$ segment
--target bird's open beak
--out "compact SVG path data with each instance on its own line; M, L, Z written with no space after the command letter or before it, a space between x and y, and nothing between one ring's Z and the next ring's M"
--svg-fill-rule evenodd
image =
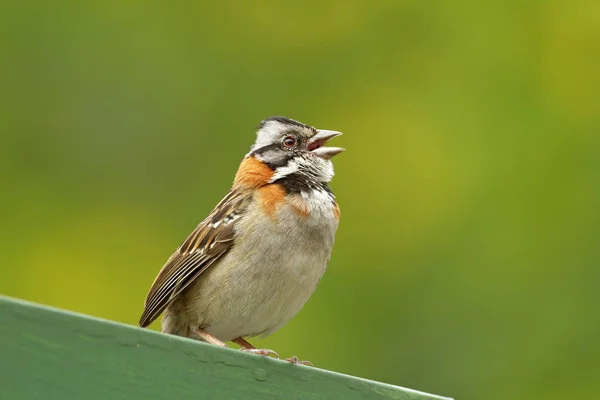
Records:
M329 159L338 154L344 151L345 149L337 147L323 147L323 145L333 138L342 135L341 132L326 130L318 130L316 135L311 138L308 144L308 150L317 156L325 159Z

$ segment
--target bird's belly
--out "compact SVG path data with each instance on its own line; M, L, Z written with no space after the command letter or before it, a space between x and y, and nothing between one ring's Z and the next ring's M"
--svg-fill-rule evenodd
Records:
M325 270L331 253L337 222L299 220L280 216L278 223L263 221L259 224L248 219L246 225L241 224L240 229L246 230L242 236L245 240L236 242L236 246L221 260L206 271L193 284L186 296L191 297L188 310L194 313L199 326L223 341L227 341L242 336L268 335L290 320L302 307L313 293Z
M226 283L220 286L221 291L212 298L213 307L207 308L206 331L225 341L241 336L251 337L262 334L269 334L290 320L302 307L314 291L326 267L326 260L318 257L305 257L291 261L282 256L280 259L267 260L257 260L244 266L222 265L223 270L214 269L214 274L207 275L208 280L225 278ZM274 272L274 267L280 271Z

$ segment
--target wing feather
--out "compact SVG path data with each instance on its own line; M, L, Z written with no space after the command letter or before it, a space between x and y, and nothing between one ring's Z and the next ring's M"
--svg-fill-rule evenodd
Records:
M184 290L204 271L224 255L233 244L235 232L234 226L245 210L251 195L230 191L216 207L207 218L200 223L197 227L179 247L162 268L152 285L147 296L143 313L139 322L140 326L145 327L154 321L175 298Z

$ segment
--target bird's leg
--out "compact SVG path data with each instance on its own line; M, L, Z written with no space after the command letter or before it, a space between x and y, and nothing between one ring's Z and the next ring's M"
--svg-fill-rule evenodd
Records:
M257 348L241 337L236 338L231 341L241 346L244 349L255 349Z
M197 329L196 334L202 338L205 341L211 344L213 344L222 347L228 347L226 343L223 342L214 336L202 329Z
M287 361L293 364L300 364L313 367L314 365L309 361L300 361L297 356L293 356L289 358L286 358L285 361Z
M265 356L273 356L279 359L279 355L275 351L268 349L258 349L241 337L239 337L231 341L241 346L241 351L248 352L248 353L257 354Z

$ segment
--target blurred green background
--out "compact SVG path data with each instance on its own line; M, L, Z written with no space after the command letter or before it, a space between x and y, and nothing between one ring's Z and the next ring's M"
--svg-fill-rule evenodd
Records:
M600 289L600 1L307 1L300 4L224 2L41 2L4 0L0 5L0 177L2 182L0 244L0 293L132 324L137 323L148 287L168 256L227 191L239 162L254 140L254 127L268 115L285 115L315 126L345 132L334 144L348 149L335 160L337 175L332 185L343 211L331 264L315 295L295 319L271 337L255 342L287 356L295 354L324 368L463 399L592 398L600 389Z

